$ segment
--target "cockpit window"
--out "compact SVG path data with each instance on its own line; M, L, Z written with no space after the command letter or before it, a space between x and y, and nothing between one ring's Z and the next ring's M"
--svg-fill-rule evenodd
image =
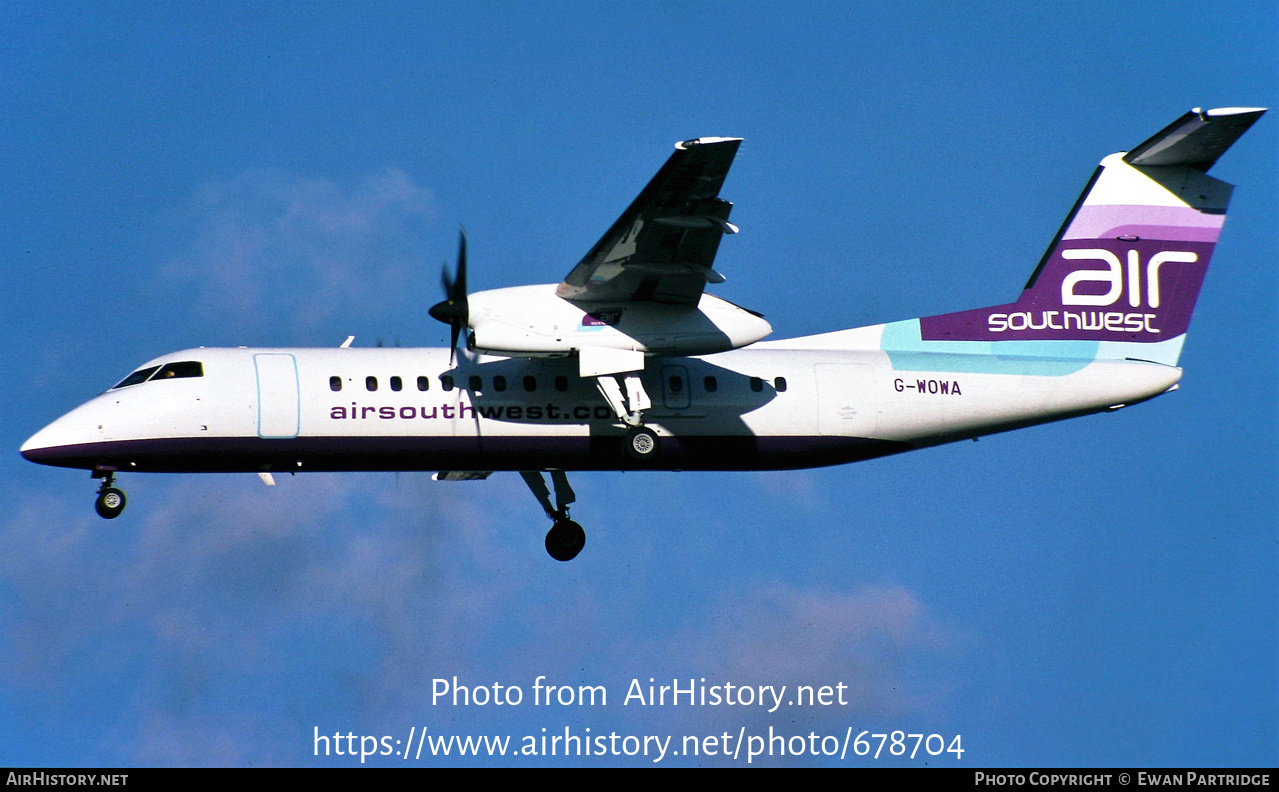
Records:
M152 366L134 372L111 389L116 389L129 386L140 383L145 381L161 367L158 366Z
M203 372L202 363L197 361L185 361L181 362L174 362L164 365L158 373L156 373L152 379L156 380L178 378L203 377Z
M169 363L162 366L152 366L134 372L112 388L113 390L141 383L150 380L202 377L203 373L202 363L198 361L183 361Z

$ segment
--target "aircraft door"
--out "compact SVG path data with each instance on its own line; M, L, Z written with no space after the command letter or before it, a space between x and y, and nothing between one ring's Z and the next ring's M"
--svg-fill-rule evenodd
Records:
M872 437L878 422L878 408L875 384L875 371L872 366L859 364L816 364L815 369L818 392L818 430L821 435L838 436Z
M680 365L667 365L662 367L662 384L663 402L666 407L672 409L683 409L690 406L690 384L687 369Z
M263 438L293 438L299 435L300 400L296 362L293 355L285 353L262 353L254 356L257 379L258 417L258 435Z

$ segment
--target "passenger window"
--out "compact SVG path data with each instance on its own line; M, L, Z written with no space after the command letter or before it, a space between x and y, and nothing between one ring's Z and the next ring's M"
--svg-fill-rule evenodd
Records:
M454 378L451 375L445 374L440 376L442 386L445 391L452 391L455 386Z
M718 386L716 377L711 376L704 377L704 385L705 389L709 394L717 391Z
M471 375L469 378L469 386L471 391L475 393L479 393L483 390L481 377L476 375Z
M159 365L143 369L134 372L112 388L113 389L121 388L144 382L159 369Z
M523 386L526 392L534 392L537 386L535 377L531 375L527 375L523 377Z
M493 385L495 390L501 392L506 390L507 384L505 377L500 375L498 375L493 378Z
M369 391L376 391L378 388L378 382L376 376L366 376L366 389Z
M677 394L682 392L684 387L682 377L678 376L669 376L669 391L672 393Z
M203 372L202 363L195 361L185 361L166 364L152 379L163 379L180 378L203 377Z
M402 381L401 377L397 376L392 376L390 379L390 386L392 391L398 392L402 390Z
M555 378L555 386L556 390L562 392L567 391L568 387L568 379L563 375L557 375Z
M763 389L763 380L759 377L750 377L750 387L753 392L761 392Z
M425 376L417 376L417 387L419 391L427 391L429 388L429 378Z
M342 390L342 379L338 376L331 376L329 380L330 389L335 392Z
M776 391L781 392L785 392L787 389L787 383L785 377L776 377L774 381L774 386Z

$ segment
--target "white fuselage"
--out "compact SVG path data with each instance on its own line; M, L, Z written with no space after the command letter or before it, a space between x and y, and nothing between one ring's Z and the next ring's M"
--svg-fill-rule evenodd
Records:
M1032 360L991 368L970 355L931 355L921 364L877 349L879 327L772 343L700 357L650 358L641 379L653 403L643 420L661 439L661 452L654 461L635 461L620 452L625 427L573 359L506 358L465 355L451 366L449 349L201 348L164 355L146 366L198 360L203 375L152 381L111 389L55 421L30 439L21 452L34 462L107 471L174 471L440 470L447 471L636 469L787 469L849 462L1131 404L1165 392L1180 379L1180 368L1141 361L1099 360L1043 366Z

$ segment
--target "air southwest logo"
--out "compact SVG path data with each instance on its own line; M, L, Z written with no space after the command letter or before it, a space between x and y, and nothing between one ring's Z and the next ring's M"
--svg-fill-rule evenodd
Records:
M1126 267L1115 253L1101 248L1062 250L1062 259L1101 262L1105 269L1085 268L1067 272L1061 283L1061 306L1102 307L1116 305L1126 293L1128 307L1156 309L1161 305L1160 268L1166 263L1195 263L1199 255L1189 251L1162 251L1151 255L1143 269L1138 250L1126 250ZM1082 310L1041 310L988 314L988 331L995 332L1034 330L1081 330L1126 333L1160 333L1152 324L1159 314L1153 312Z
M495 420L526 421L569 421L606 420L615 416L607 406L578 404L564 405L549 402L543 405L535 404L505 405L473 405L465 403L425 406L362 406L353 401L350 407L334 406L330 408L330 420L367 420L371 419L412 421L417 420L452 420L481 418Z

